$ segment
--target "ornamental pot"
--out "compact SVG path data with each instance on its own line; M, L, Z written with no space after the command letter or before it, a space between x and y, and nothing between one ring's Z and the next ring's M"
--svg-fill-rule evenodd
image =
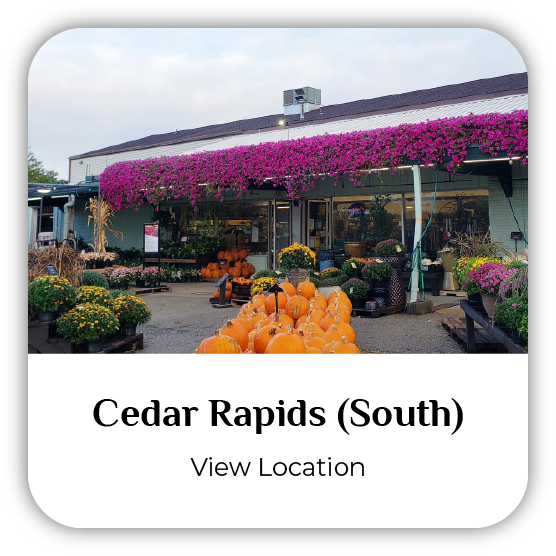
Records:
M473 304L479 304L482 302L481 299L481 294L479 293L471 293L473 294L468 294L468 301Z
M103 260L102 260L99 259L94 261L94 268L99 269L104 268L105 265Z
M363 299L350 299L352 306L352 308L357 309L363 308L365 304L365 300Z
M373 299L376 303L376 309L383 309L389 306L389 299L386 297L376 297Z
M104 337L103 337L93 340L88 340L87 339L85 348L87 353L97 353L101 351L103 349L104 345Z
M375 287L373 286L370 291L370 295L372 298L379 297L389 298L389 294L390 292L388 287Z
M41 322L49 322L57 320L59 316L59 308L55 311L44 311L40 309L39 308L38 316L38 320Z
M136 282L136 287L145 287L145 281L143 280L137 279Z
M156 282L154 281L150 281L147 283L147 287L150 288L155 288L156 286Z
M366 248L366 241L344 241L344 249L345 253L352 257L358 258L362 258L365 256Z
M185 281L187 282L185 283L190 283L191 281L191 275L187 275Z
M485 310L489 318L493 320L494 313L494 309L497 296L488 294L481 293L481 299Z
M401 275L402 267L404 260L404 255L400 256L379 256L383 261L388 263L392 266L394 270L388 280L389 293L388 300L388 306L405 306L406 298Z
M295 286L296 290L300 283L306 280L310 275L310 269L294 268L296 269L291 269L286 272L287 279Z
M368 282L371 287L376 288L387 288L388 286L389 281L389 277L378 280L380 279L376 279L372 278L370 283Z
M126 336L135 336L137 332L136 333L137 328L137 324L132 324L128 323L125 325L124 334Z

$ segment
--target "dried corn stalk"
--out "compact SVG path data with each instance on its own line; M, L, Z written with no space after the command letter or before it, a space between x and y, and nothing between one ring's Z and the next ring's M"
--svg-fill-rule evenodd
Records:
M101 198L100 205L100 210L99 212L98 197L92 197L89 201L86 207L92 214L88 216L88 225L90 224L90 220L93 219L94 229L94 251L97 253L101 253L106 251L106 245L108 245L108 241L106 238L106 232L111 232L116 238L123 239L123 233L121 232L112 230L109 226L111 226L111 218L114 214L109 204ZM98 226L100 221L100 234Z
M67 279L75 286L80 286L80 281L79 276L85 265L84 261L80 258L78 253L72 247L61 247L57 248L50 248L28 249L28 281L30 282L39 276L48 275L47 264L53 264L60 276Z

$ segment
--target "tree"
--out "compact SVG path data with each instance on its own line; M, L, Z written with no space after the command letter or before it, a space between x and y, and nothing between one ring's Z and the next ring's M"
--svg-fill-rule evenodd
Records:
M28 155L28 183L43 183L64 184L69 183L65 180L58 179L58 173L52 170L45 170L43 163L36 158L30 147L29 146Z

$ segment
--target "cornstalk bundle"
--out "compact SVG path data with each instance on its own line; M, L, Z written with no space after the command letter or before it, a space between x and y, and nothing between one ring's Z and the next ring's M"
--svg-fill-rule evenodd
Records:
M106 252L106 245L108 245L108 241L106 238L106 232L110 232L116 237L123 240L123 233L121 232L112 230L109 226L111 226L111 218L114 214L109 204L101 198L100 205L100 211L97 196L90 199L86 208L92 213L88 218L88 226L92 218L94 226L94 249L96 253ZM98 227L100 224L100 231Z
M84 268L85 264L76 251L70 247L60 247L56 248L28 249L28 282L33 281L36 277L41 276L48 275L47 264L53 264L60 276L67 279L76 287L80 285L80 273Z

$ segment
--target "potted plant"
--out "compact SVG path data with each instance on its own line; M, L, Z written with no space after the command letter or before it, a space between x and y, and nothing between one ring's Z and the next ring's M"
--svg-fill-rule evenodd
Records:
M92 303L77 304L77 306L58 319L57 324L57 330L60 335L71 340L75 344L79 344L86 343L86 350L91 353L101 351L104 344L104 338L113 334L119 329L119 324L113 312L108 308L104 306Z
M104 306L108 308L112 308L112 299L107 289L95 286L82 286L77 289L77 304L84 304L91 303Z
M100 257L104 263L104 267L106 268L111 267L113 263L117 256L116 253L110 252L104 252L100 254Z
M524 315L528 313L528 295L512 296L501 302L496 304L494 314L494 322L497 326L509 328L511 330L512 340L516 343L525 345L526 341L519 333L519 329L523 319Z
M120 326L120 330L123 330L126 336L132 336L136 335L136 329L137 325L147 323L151 318L151 312L144 301L138 297L131 295L122 295L114 299L113 309Z
M366 263L362 270L362 277L371 287L380 288L384 288L388 287L388 282L391 275L392 275L393 269L392 265L384 261L380 258L376 258Z
M347 295L352 303L353 308L359 308L363 307L368 295L370 291L370 288L368 284L362 280L355 278L353 278L342 284L341 288Z
M314 269L316 262L316 254L308 247L297 242L281 250L279 254L278 259L281 269L285 270L289 281L297 288L300 283L310 276L310 269Z
M343 274L353 277L361 278L361 273L363 268L368 261L367 259L359 258L352 257L344 262L341 269Z
M488 316L492 319L494 315L494 307L501 282L510 277L517 269L508 268L504 263L498 263L490 262L482 264L479 268L472 270L468 273L468 280L464 285L466 289L473 288L473 290L478 289L481 294L481 299Z
M502 262L498 259L493 257L461 257L458 259L454 259L452 266L452 271L456 280L462 289L467 292L469 302L477 303L481 303L480 288L468 283L468 275L471 270L475 270L479 268L484 264L488 262Z
M30 306L38 308L39 312L38 316L38 320L42 322L54 321L58 318L60 307L68 308L75 304L77 295L74 286L67 279L57 276L40 276L28 285L28 302Z
M402 267L404 260L404 255L407 251L405 245L396 239L388 239L378 243L375 249L377 256L381 258L384 262L388 263L393 267L393 271L388 283L389 290L388 303L393 306L405 304L406 298L402 282L401 273ZM377 307L383 303L377 300Z
M403 257L407 250L404 244L399 241L395 239L388 239L377 243L375 250L376 254L382 257Z
M132 273L130 273L128 268L124 267L113 267L108 274L107 278L109 283L111 287L123 290L127 290L128 286L132 279Z

